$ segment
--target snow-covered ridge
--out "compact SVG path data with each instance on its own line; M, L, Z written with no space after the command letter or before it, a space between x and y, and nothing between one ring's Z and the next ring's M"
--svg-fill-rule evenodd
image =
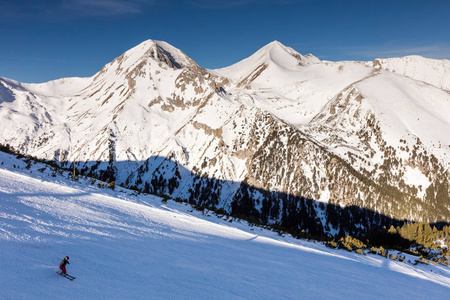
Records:
M416 55L412 56L409 56L397 58L377 59L373 60L373 66L376 67L378 66L384 69L428 83L445 90L450 91L450 68L450 60L440 59L442 60L425 58L421 56Z

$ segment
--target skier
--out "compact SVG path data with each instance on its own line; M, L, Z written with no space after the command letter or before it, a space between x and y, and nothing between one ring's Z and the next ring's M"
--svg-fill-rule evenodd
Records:
M70 264L68 260L69 260L69 258L67 255L61 262L59 266L59 267L62 271L61 270L61 274L67 274L65 265L68 264Z

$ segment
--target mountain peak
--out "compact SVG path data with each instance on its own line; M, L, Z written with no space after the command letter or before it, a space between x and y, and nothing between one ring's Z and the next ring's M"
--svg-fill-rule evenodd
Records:
M193 66L197 66L197 64L184 53L180 50L166 42L149 39L128 50L103 67L101 71L94 76L94 82L100 78L113 77L119 74L123 74L125 76L131 76L130 73L141 73L142 68L146 68L147 65L152 64L157 65L163 69L180 69Z
M147 58L149 57L160 61L166 63L169 67L176 68L180 68L195 64L195 62L191 59L184 53L182 51L166 42L162 41L152 40L150 39L143 42L129 50L123 54L128 57L132 60L138 60L142 58Z
M319 62L320 60L316 57L311 54L304 56L302 55L292 48L286 46L279 41L275 40L258 50L255 54L260 54L265 55L267 59L283 67L290 69L292 66L297 65L303 66ZM295 60L291 59L292 56Z
M275 40L269 43L265 46L262 48L271 47L269 48L276 47L289 48L287 47L283 44L277 40Z
M293 49L284 45L278 41L273 41L260 49L253 55L249 58L255 57L259 61L264 60L265 63L274 63L280 66L288 69L299 64L302 59L302 55Z
M320 62L320 60L314 56L309 54L305 57L292 48L286 46L279 41L275 40L264 46L249 57L231 66L224 68L215 70L215 73L228 78L239 81L254 73L256 69L262 71L269 67L273 67L277 69L292 71L297 71L301 67Z

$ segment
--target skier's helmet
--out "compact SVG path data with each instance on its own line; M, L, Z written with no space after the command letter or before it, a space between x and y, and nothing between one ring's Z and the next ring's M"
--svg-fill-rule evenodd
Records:
M64 258L67 260L69 260L69 257L67 256Z

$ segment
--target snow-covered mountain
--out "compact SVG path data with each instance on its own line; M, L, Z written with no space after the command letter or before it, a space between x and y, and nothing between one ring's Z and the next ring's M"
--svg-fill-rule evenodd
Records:
M22 153L68 166L74 161L80 172L149 192L168 195L201 205L224 209L230 213L248 217L260 222L276 223L292 231L305 230L313 234L359 232L375 226L394 224L399 220L450 221L450 169L450 125L449 60L439 61L417 57L396 59L379 59L372 62L334 62L322 61L310 54L304 56L278 42L270 43L248 58L229 67L215 70L207 70L199 66L183 52L164 42L148 40L124 53L90 78L66 78L42 84L27 84L0 77L0 118L3 128L0 134L0 144L9 145Z

